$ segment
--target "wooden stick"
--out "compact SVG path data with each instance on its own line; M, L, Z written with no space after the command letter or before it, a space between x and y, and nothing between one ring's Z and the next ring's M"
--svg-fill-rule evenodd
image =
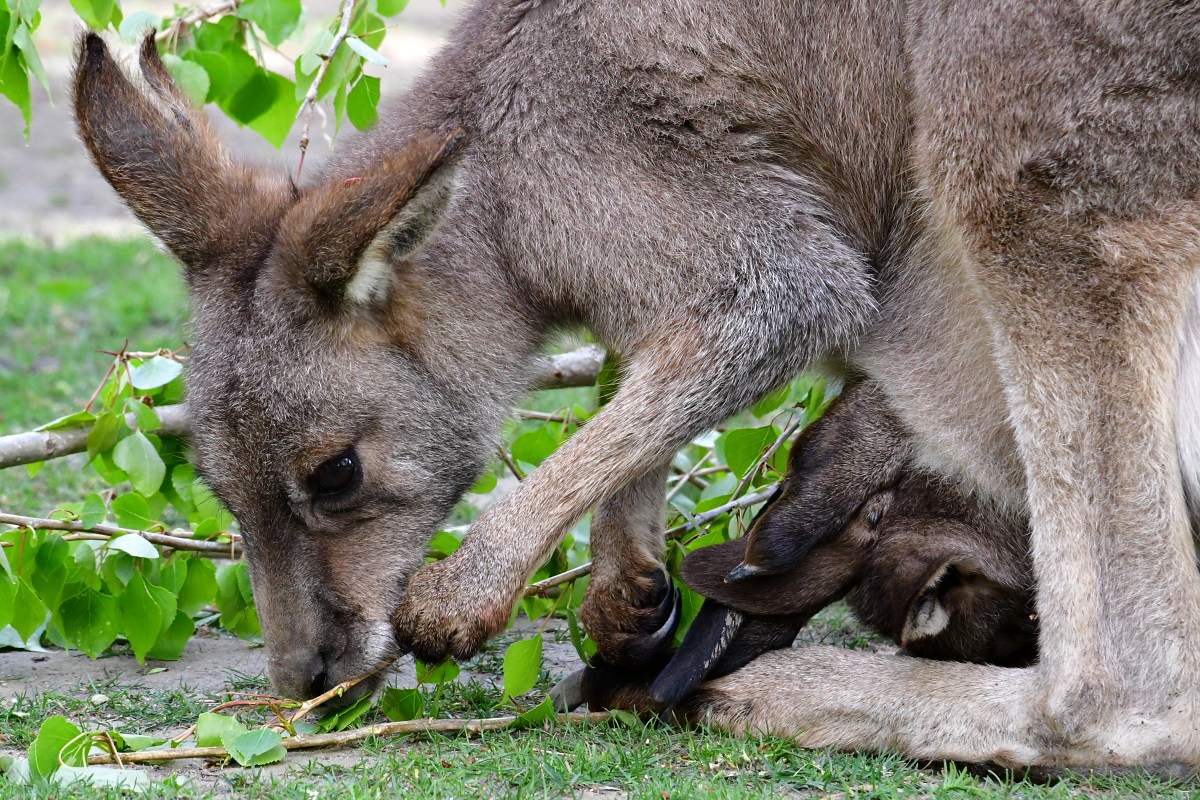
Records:
M153 544L177 550L183 550L208 554L217 554L234 559L241 557L240 538L233 538L229 544L199 539L188 538L188 532L162 533L135 530L104 524L86 526L81 522L29 517L0 512L0 524L7 524L31 529L64 531L97 534L107 538L131 534L140 536Z
M0 469L48 460L84 451L92 425L82 425L77 427L48 431L36 431L0 436ZM530 388L536 390L543 390L589 386L594 384L605 360L605 350L595 345L588 345L576 350L538 360L530 377ZM186 436L190 429L185 404L159 406L155 408L162 426L153 432L160 436L177 437ZM125 417L130 428L135 427L136 421L131 413Z
M464 720L448 719L424 719L385 723L340 732L321 734L300 734L282 739L281 745L288 750L295 750L339 746L355 743L374 736L389 736L438 732L477 735L489 731L503 730L518 721L516 716ZM223 746L148 750L121 754L121 759L125 764L198 758L211 759L228 758L229 754ZM589 724L606 722L614 718L610 712L557 714L553 719L560 724ZM88 765L116 764L111 754L93 756L88 759Z

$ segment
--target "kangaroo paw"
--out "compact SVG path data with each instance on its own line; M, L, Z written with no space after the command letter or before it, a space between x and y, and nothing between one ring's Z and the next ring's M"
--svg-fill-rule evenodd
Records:
M640 581L646 588L630 599L615 589L612 581L594 583L580 611L581 621L598 648L601 658L608 664L629 669L641 668L661 658L670 647L680 616L681 594L662 570L658 570Z

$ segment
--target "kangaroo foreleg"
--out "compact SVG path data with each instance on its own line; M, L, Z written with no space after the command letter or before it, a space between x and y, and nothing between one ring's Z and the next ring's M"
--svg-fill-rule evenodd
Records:
M598 506L593 515L591 526L592 575L579 617L591 638L596 642L600 656L613 664L631 667L645 664L669 647L678 618L676 592L662 562L665 503L663 487L670 468L664 465L631 482Z

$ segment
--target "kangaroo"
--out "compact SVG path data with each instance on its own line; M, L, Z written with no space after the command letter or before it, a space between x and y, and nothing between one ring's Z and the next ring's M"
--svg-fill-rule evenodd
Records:
M80 137L118 194L185 266L197 348L188 375L198 469L241 522L273 680L282 692L302 694L374 669L403 649L429 660L469 656L505 625L523 583L578 517L594 506L594 575L581 615L605 657L645 659L641 642L663 628L662 487L674 450L810 364L843 365L876 381L912 437L913 463L1029 524L1039 630L1039 662L1024 670L816 648L777 650L695 692L689 711L727 730L787 733L806 746L897 750L911 757L1028 766L1200 767L1200 580L1186 512L1177 431L1196 431L1197 402L1175 392L1195 348L1179 346L1200 252L1199 8L1169 0L969 0L876 2L657 0L634 7L587 0L482 0L471 8L427 73L369 134L346 144L319 175L296 187L279 172L234 163L169 80L151 43L142 49L143 88L133 85L95 34L83 37L74 95ZM549 331L582 324L623 357L627 372L615 398L514 493L480 517L454 557L421 567L427 537L482 465ZM1200 471L1184 450L1189 486Z
M779 491L755 517L745 537L691 552L683 564L684 582L707 599L677 652L647 667L631 670L599 661L555 690L560 706L633 707L645 710L673 709L705 679L730 674L765 652L790 646L815 613L845 596L859 619L915 657L1025 667L1035 660L1037 628L1028 552L1028 529L936 477L904 467L909 436L892 414L877 387L865 382L848 385L820 420L807 427L790 452L788 472Z

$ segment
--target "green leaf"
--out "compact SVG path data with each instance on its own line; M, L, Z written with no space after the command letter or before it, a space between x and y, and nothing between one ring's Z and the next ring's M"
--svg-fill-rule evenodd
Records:
M345 730L371 709L373 704L370 697L364 697L348 707L327 715L318 722L318 729L322 732L332 732Z
M299 22L302 10L300 0L248 0L237 10L237 17L254 22L263 32L270 43L277 47L294 32Z
M758 417L764 417L777 409L787 401L791 390L791 383L786 383L769 393L753 406L752 413Z
M137 492L147 497L159 491L166 474L166 467L154 444L140 430L116 443L113 454L113 459L118 466L127 473L134 488Z
M138 494L128 493L115 498L110 506L118 524L122 527L138 529L145 529L156 523L150 512L148 504L145 498Z
M47 95L50 95L50 88L48 78L31 36L30 28L23 23L18 25L14 35L13 44L21 50L27 67L43 88Z
M120 421L117 415L111 411L107 411L97 418L92 429L87 436L87 452L90 460L95 458L97 454L110 450L116 445Z
M24 122L24 136L27 142L32 118L32 106L28 75L25 69L23 56L15 45L11 45L4 53L0 53L0 93L9 98L21 112Z
M542 666L543 640L539 633L531 638L516 642L509 646L505 654L503 668L503 691L505 700L511 700L532 689L536 682Z
M346 110L347 117L354 126L361 130L365 130L374 125L378 117L377 107L380 99L380 79L370 76L364 75L355 85L348 95ZM492 487L496 486L494 473L487 473L492 475Z
M37 431L57 430L57 429L78 427L84 425L93 424L97 418L95 414L85 411L80 411L58 418L35 429Z
M188 614L195 614L204 606L211 602L217 593L216 568L209 559L199 558L190 558L187 563L187 575L177 597L178 609Z
M143 391L154 389L165 385L180 375L183 368L179 362L161 355L157 355L131 370L130 379L134 388ZM166 55L164 59L171 57Z
M461 537L449 531L439 531L432 539L429 546L430 553L433 557L438 559L447 557L457 551L461 545Z
M110 595L103 594L87 587L84 591L66 600L61 607L63 632L76 647L92 658L98 658L116 639L118 632L115 621L118 614L116 600Z
M591 666L591 660L597 651L597 646L593 640L586 636L573 608L568 607L566 612L569 631L572 643L582 662L587 666Z
M548 425L543 425L518 437L513 443L510 451L514 459L532 466L537 466L557 449L560 443L559 438L553 433Z
M280 75L258 68L246 83L223 104L223 108L235 121L247 125L276 147L282 145L296 117L300 103L295 97L295 88L292 82Z
M91 28L97 31L103 31L108 27L113 17L115 9L114 0L71 0L71 5L87 24Z
M469 492L473 494L487 494L494 490L498 484L498 480L496 472L493 468L489 467L471 488Z
M377 7L378 13L383 16L392 16L401 13L407 5L409 0L378 0Z
M206 101L210 88L210 82L209 77L203 66L191 60L185 60L173 54L167 53L162 56L163 63L167 68L175 82L191 103L198 106L203 105ZM157 355L152 361L159 359L173 363L178 363ZM162 385L170 381L164 381Z
M47 609L26 580L19 578L14 601L13 615L10 623L23 640L28 640L46 621Z
M147 33L152 29L156 30L160 28L162 20L159 16L147 11L137 11L124 18L120 24L118 30L119 35L122 41L131 46L137 46Z
M345 44L353 51L364 59L376 65L386 67L389 62L385 57L361 39L356 36L350 36L345 39Z
M281 745L282 737L278 732L260 729L243 733L234 738L223 736L222 741L233 758L242 766L260 766L275 763L282 760L286 755L286 749Z
M83 525L87 527L91 527L103 523L107 515L107 509L102 498L96 493L91 493L85 499L83 507L80 515L80 520Z
M183 57L184 61L196 63L203 68L209 81L209 88L203 102L215 102L228 96L235 87L231 87L231 69L229 60L221 53L195 49L191 49Z
M157 559L160 554L153 544L138 534L125 534L109 541L107 546L111 549L122 551L136 558Z
M121 733L112 730L109 734L120 752L135 752L161 746L167 742L166 738L135 734Z
M79 767L86 765L86 747L79 749L67 746L81 738L81 732L79 728L59 714L45 719L29 751L30 774L35 778L48 778L64 764Z
M169 627L162 633L147 655L151 659L172 661L178 660L184 651L187 643L195 632L195 623L190 616L182 611L178 611Z
M120 615L122 631L129 642L139 663L144 663L145 657L159 637L163 621L162 611L147 587L144 579L140 573L136 573L117 600Z
M759 459L764 451L779 437L780 431L774 426L762 426L764 427L734 429L726 433L723 438L724 454L725 461L733 472L743 478Z
M153 431L161 428L161 422L156 412L152 407L137 399L131 397L126 399L125 406L135 419L137 430L144 433Z
M18 588L17 580L0 573L0 631L8 626L13 618L15 607L15 600Z
M416 672L418 683L423 684L439 684L453 681L460 675L460 667L452 660L448 659L437 665L429 665L419 660L416 661Z
M518 715L511 727L516 728L538 727L555 718L556 714L552 699L548 696L536 706Z
M222 736L231 733L238 735L248 732L245 726L234 717L218 713L204 712L199 715L196 725L196 742L198 747L209 747L222 746Z
M321 62L323 54L327 52L335 37L332 32L325 30L316 36L309 44L297 62L298 76L303 75L312 76L318 68Z
M403 721L421 718L424 714L424 697L422 692L418 689L387 688L384 693L380 705L380 711L392 721Z

